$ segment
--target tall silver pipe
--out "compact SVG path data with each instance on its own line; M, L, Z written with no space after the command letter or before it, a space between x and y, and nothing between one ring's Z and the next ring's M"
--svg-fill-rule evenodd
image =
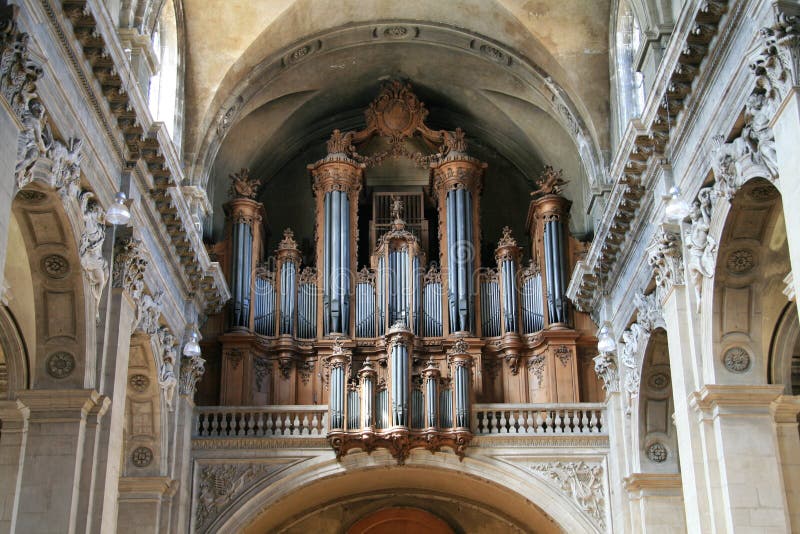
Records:
M331 299L331 244L330 234L332 227L332 216L331 201L332 193L327 193L324 198L324 218L323 261L324 265L323 270L323 304L323 335L327 335L331 329L330 321Z
M448 301L450 328L451 332L458 331L457 296L458 292L457 261L457 253L456 244L457 240L455 199L456 191L452 190L447 193L446 199L447 211L446 215L447 219L447 229L448 263L445 267L447 269L448 281L448 293L447 297Z

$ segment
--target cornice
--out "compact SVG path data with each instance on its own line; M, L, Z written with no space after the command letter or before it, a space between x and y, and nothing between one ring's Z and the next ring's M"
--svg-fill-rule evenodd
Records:
M684 109L691 94L693 82L699 74L703 62L710 52L712 41L716 35L722 19L728 8L729 0L710 0L693 4L693 9L684 11L676 26L641 118L628 124L610 170L614 184L595 238L585 260L576 264L567 294L580 311L591 311L595 307L598 297L598 277L608 278L621 268L619 258L624 244L641 216L639 210L647 190L644 186L644 177L654 161L663 158L676 126L674 119Z
M146 102L132 76L129 65L105 6L98 0L65 0L61 2L41 0L41 6L83 88L88 101L102 124L109 140L126 168L141 177L149 188L150 197L156 203L166 239L178 256L178 272L189 294L188 298L195 300L202 311L213 313L219 309L229 297L229 291L219 265L211 261L191 218L180 185L184 180L177 152L162 124L153 122Z

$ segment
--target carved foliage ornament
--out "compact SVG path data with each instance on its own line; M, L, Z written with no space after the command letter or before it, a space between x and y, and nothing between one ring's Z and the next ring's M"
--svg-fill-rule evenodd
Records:
M561 195L564 186L570 182L563 179L563 170L559 169L557 171L554 167L547 165L540 176L536 181L536 189L530 193L532 197L539 197L549 195Z
M599 353L593 360L595 364L594 369L596 373L601 379L605 390L610 393L619 391L619 375L616 361L612 353Z
M543 475L550 480L565 494L570 498L599 525L600 529L604 531L606 522L604 477L603 468L600 464L590 464L583 461L577 462L554 462L532 465L531 469L534 473Z
M676 233L661 227L656 234L652 243L648 248L648 263L653 269L656 285L661 292L667 292L675 285L680 285L684 284L683 275L683 260L680 245L680 236Z
M280 468L280 465L268 464L215 464L202 466L198 475L199 488L195 527L197 531L202 531L219 516L226 506L232 502L255 483Z
M112 286L124 289L136 302L140 302L144 286L144 273L149 261L149 256L141 240L134 238L128 238L119 243L114 257Z

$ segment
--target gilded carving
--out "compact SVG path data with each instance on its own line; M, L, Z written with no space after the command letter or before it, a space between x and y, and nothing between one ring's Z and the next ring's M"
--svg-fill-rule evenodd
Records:
M255 178L250 178L248 169L242 168L239 172L230 174L231 184L229 191L229 196L231 199L240 198L255 199L257 195L260 185L260 181Z

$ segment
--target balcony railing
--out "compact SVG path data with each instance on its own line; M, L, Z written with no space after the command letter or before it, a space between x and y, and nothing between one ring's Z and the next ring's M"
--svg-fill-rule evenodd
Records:
M328 434L328 405L289 405L284 406L226 407L200 407L196 408L193 438L220 438L263 437L267 438L298 437L321 438ZM472 421L471 430L474 435L495 435L508 434L529 435L533 434L556 435L606 435L605 405L600 403L576 403L572 404L473 404L472 409Z
M325 437L328 431L327 415L328 405L288 405L286 406L224 407L198 407L195 414L195 423L193 437L198 438L278 437Z
M576 403L574 404L475 404L472 408L472 433L477 435L516 434L563 434L567 435L586 434L607 434L605 418L605 405L598 403Z

